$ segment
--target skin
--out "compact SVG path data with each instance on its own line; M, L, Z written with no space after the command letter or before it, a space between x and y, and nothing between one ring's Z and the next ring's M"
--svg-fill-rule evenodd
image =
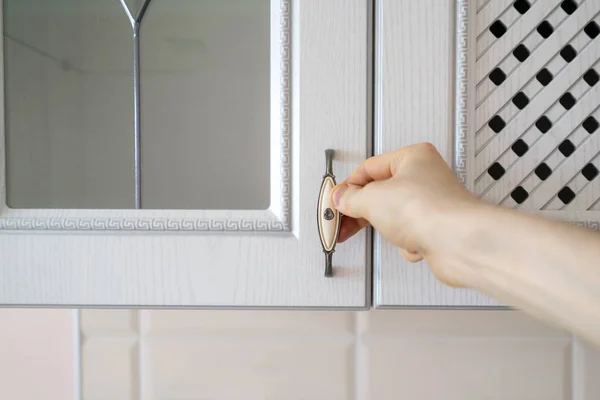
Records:
M332 200L338 210L344 214L339 239L340 244L370 224L386 240L398 247L402 255L410 262L426 261L436 277L447 285L474 289L553 325L569 331L583 339L600 347L600 234L568 224L492 205L475 197L460 183L434 146L428 143L421 143L368 159L345 180L333 189Z

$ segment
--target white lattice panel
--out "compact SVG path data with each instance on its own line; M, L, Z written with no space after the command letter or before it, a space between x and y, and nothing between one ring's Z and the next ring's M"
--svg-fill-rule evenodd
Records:
M597 213L587 212L600 210L600 30L600 0L457 0L457 128L456 165L459 176L470 189L486 200L504 206L530 210L569 211L580 220L597 220Z

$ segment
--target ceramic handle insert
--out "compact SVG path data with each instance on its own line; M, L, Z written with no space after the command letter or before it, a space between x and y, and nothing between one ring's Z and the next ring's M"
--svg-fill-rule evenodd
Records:
M334 207L330 200L331 191L336 186L335 176L333 173L333 166L334 150L328 148L325 152L326 160L326 172L323 178L319 195L317 210L318 229L323 250L325 254L325 277L333 277L332 262L332 258L339 234L341 219L342 215Z

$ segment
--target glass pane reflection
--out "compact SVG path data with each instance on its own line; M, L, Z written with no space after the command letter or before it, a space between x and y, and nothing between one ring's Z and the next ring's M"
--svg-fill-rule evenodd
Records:
M270 0L152 0L141 24L141 103L142 135L141 146L142 208L225 209L265 209L269 207L270 127Z
M5 126L7 161L7 204L14 208L133 208L133 150L132 41L131 27L119 2L111 0L4 0L4 50Z

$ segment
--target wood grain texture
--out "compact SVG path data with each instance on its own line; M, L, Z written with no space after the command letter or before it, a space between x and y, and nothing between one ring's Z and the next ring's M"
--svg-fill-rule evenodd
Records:
M487 3L477 14L477 25L476 34L479 35L493 23L498 14L506 11L514 2L514 0L495 0Z
M492 6L499 1L495 0L489 2L481 12L490 14L493 12L500 12L504 26L508 27L515 23L519 19L519 14L514 7L508 7L504 10L493 7ZM478 39L476 43L476 53L478 58L485 57L495 41L496 36L489 30L483 30L482 34L478 36ZM491 18L497 18L497 16Z
M502 90L496 90L492 92L475 112L475 129L478 130L494 116L494 111L506 104L528 80L535 79L536 75L561 49L580 29L580 25L592 15L600 11L600 2L593 0L583 4L569 19L571 23L561 24L552 35L541 43L535 52L535 56L531 56L525 60L519 68L517 73L513 73L507 77L506 81L502 83ZM485 59L479 59L476 64L476 68L488 71L482 74L478 73L476 80L478 82L489 74L495 67L494 61L503 57L494 57L493 62ZM551 81L552 86L558 86L565 91L573 81L566 79ZM498 48L504 56L511 55L507 47L512 46L508 44ZM520 43L515 38L512 43L513 49ZM565 76L576 78L575 74L570 73ZM578 66L567 65L572 69L577 69ZM535 31L531 34L538 35Z
M576 128L581 121L575 118L562 118L556 125L536 142L536 152L532 152L529 156L525 158L521 157L516 160L502 178L503 180L501 185L492 185L490 181L490 187L487 187L482 197L487 201L500 201L510 194L511 189L518 185L529 172L533 170L543 161L550 165L554 164L546 158L549 152L553 152L562 141L561 132L571 132ZM593 105L593 96L590 96L577 104L571 111L575 115L589 115L597 105ZM600 88L595 88L592 95L600 95ZM593 139L586 133L582 133L583 139ZM556 166L560 165L563 160L557 160ZM566 177L559 177L563 182Z
M449 90L456 93L456 104L439 102L435 106L456 113L455 126L447 127L446 132L456 129L454 162L460 179L475 194L492 203L570 222L586 228L598 230L598 185L600 149L599 131L600 100L597 70L600 66L600 43L598 21L600 0L577 1L565 10L560 0L537 0L528 11L516 18L498 8L494 17L486 14L477 19L477 12L492 12L491 2L482 5L473 0L457 2L461 8L468 4L469 37L465 39L459 31L448 36L457 36L457 62L453 63L448 55L434 45L444 39L425 37L428 21L419 21L413 9L396 14L390 6L383 12L382 51L377 59L384 68L378 83L383 89L381 127L377 132L384 151L389 150L384 143L388 138L386 123L397 117L385 110L389 102L404 98L412 98L436 89L429 88L437 82L437 91L430 97L443 98ZM378 246L376 303L381 306L502 306L486 297L441 287L427 274L412 265L401 273L418 282L412 286L403 282L408 279L388 264L390 259L401 260L397 254L386 254L385 244ZM422 39L419 49L432 49L431 57L438 57L434 64L456 66L456 88L444 87L445 70L436 70L429 76L426 66L420 66L407 81L424 82L419 94L403 89L390 87L385 69L395 61L388 53L403 54L411 49L412 42L403 47L387 39L386 18L401 21L405 13L410 14ZM428 126L426 135L413 134L416 141L430 140L443 149L446 136L440 133L431 140L431 126L433 121L446 122L441 114L426 115L414 106L418 102L412 101L412 111L392 126L403 128L412 117L421 119ZM499 20L505 23L508 31L489 42L492 33L474 25L489 20ZM522 44L528 48L528 55L520 60L512 51ZM430 3L431 8L422 16L435 14L441 3ZM435 21L437 26L453 26L449 20ZM399 60L395 70L407 70L405 66ZM537 29L543 21L545 29ZM400 295L401 289L409 293Z
M486 77L477 83L476 98L477 105L480 105L494 90L497 86L490 80ZM531 30L527 36L521 41L520 45L524 46L529 53L534 52L540 44L544 43L545 39L535 30ZM567 19L568 15L559 7L555 7L544 19L550 23L554 27L561 29L560 25ZM520 61L515 57L508 55L501 60L499 64L494 64L493 67L499 67L509 76L518 67L520 67ZM505 18L496 14L494 18ZM537 73L538 70L533 70L532 73ZM478 22L475 28L479 29ZM487 11L492 12L495 10L491 9Z
M513 8L509 11L511 15L511 19L504 24L511 27L504 35L497 39L488 31L483 34L481 38L478 38L476 46L477 52L478 64L476 68L476 78L478 82L484 78L488 73L482 66L491 64L495 65L499 63L508 51L513 50L512 43L520 41L530 33L532 29L542 22L544 17L556 4L556 0L537 0L527 12L522 16ZM490 38L491 42L488 42L487 38ZM482 41L486 45L481 45ZM485 52L481 53L484 48Z
M490 0L477 0L475 1L476 5L478 11L482 9L489 3L492 1Z
M479 196L487 201L507 207L531 211L562 210L565 219L586 223L585 211L594 210L599 200L597 193L598 159L600 144L597 133L600 115L600 89L597 84L600 65L599 14L600 0L576 1L567 4L557 0L539 0L509 28L504 35L496 40L490 51L495 52L493 56L471 60L477 72L470 74L469 87L476 87L477 101L468 106L466 112L471 116L468 143L464 152L469 154L466 183ZM488 93L478 92L485 82L494 81L491 71L503 71L507 79L494 82ZM527 47L528 57L518 60L512 50L520 46ZM539 28L541 21L547 26L545 35L541 33ZM504 15L498 10L495 19L502 20ZM589 222L596 219L595 213L589 212ZM536 6L543 1L546 6L543 10ZM520 29L530 32L521 38ZM473 36L478 43L482 38Z
M449 163L452 158L453 135L454 29L454 2L433 0L407 1L381 0L377 4L376 17L376 34L377 50L375 62L376 80L376 153L392 151L403 146L430 140L436 146ZM376 236L374 252L375 284L375 307L496 306L496 302L476 292L449 288L437 281L425 263L410 264L402 258L395 247Z
M335 148L334 172L339 176L348 175L367 155L368 0L305 0L294 4L292 12L293 59L292 191L292 232L214 232L173 234L150 232L49 233L5 231L0 234L0 305L19 305L162 307L343 307L361 308L368 305L369 272L366 233L357 236L350 245L339 247L334 255L334 278L324 278L324 256L320 245L315 211L325 164L324 149ZM135 221L135 212L123 212ZM162 211L151 211L159 217Z

